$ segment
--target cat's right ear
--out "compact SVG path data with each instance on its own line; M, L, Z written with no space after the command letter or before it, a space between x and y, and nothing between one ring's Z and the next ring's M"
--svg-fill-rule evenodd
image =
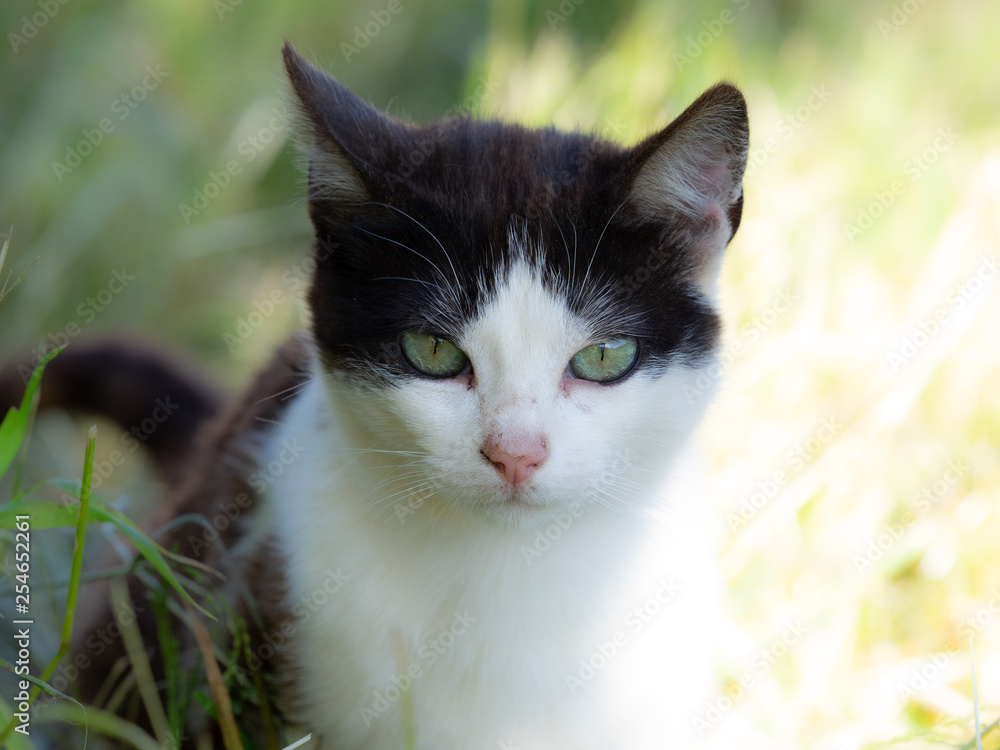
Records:
M370 201L377 191L380 156L374 149L394 142L400 135L401 124L384 115L332 77L306 61L287 41L282 50L285 67L293 92L292 103L298 114L298 135L308 162L308 188L310 202L322 201L342 206Z

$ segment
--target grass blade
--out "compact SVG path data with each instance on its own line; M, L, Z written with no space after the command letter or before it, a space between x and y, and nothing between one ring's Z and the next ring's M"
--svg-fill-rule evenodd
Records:
M43 371L46 364L64 348L59 347L46 355L35 367L29 379L19 407L11 407L0 425L0 477L1 479L17 455L26 436L31 408L34 397L40 386Z
M10 242L12 238L13 231L13 227L12 225L3 243L2 247L0 247L0 273L2 271L6 258Z
M36 257L24 272L12 284L8 286L10 279L12 275L12 271L8 273L7 277L0 289L0 301L1 301L20 284L31 269L38 261L41 257ZM13 233L13 227L12 225L0 249L0 272L2 272Z
M170 735L170 727L159 695L134 612L132 608L126 585L120 578L111 582L111 594L114 611L119 614L117 618L121 627L124 646L136 678L140 695L156 737L162 746L166 746Z
M72 632L78 594L90 498L96 440L96 425L90 428L86 451L77 512L76 531L70 581L59 649L38 679L28 698L29 707L34 701L65 656L69 653L72 639ZM15 721L11 720L0 736L0 746L15 728Z
M972 680L974 704L975 730L976 750L982 750L981 737L981 733L978 698L978 692L976 680L976 669L973 643L971 633L969 637L970 647L970 657L972 665Z
M19 676L35 685L41 690L52 696L66 700L72 701L76 700L63 693L47 683L29 674ZM15 666L0 658L0 668L4 669L16 675Z
M205 669L216 710L218 722L222 731L223 744L226 750L244 750L237 726L229 693L226 687L215 656L210 635L204 625L195 613L188 607L191 629L194 634L205 663Z
M176 591L186 600L211 619L217 619L195 602L181 584L166 562L166 551L144 534L127 519L100 500L88 511L88 523L112 523L132 541L139 551ZM32 515L32 529L64 528L75 525L78 515L77 506L43 502L23 502L18 505L0 507L0 529L14 528L15 516L23 514ZM76 483L60 480L55 480L48 483L63 489L76 492Z
M86 725L88 732L91 728L98 734L118 740L137 750L165 750L163 746L136 725L110 712L90 707L84 707L78 704L60 704L54 712L53 719L43 719L49 721L59 720Z
M213 620L217 619L195 601L183 587L167 563L165 556L169 553L135 526L131 520L113 508L102 498L96 496L100 504L93 509L96 519L112 523L134 544L139 552L185 600L203 614ZM75 483L59 480L53 480L49 483L68 492L75 492Z

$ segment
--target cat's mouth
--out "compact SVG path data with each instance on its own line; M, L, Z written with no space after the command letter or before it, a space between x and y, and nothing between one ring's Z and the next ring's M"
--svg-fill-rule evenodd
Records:
M481 511L492 517L502 525L515 529L520 529L534 527L542 518L546 518L552 513L552 507L548 504L539 499L537 489L533 491L528 487L512 487L508 486L494 496L492 501L481 507Z
M530 523L532 518L549 514L553 511L551 502L547 502L543 493L534 481L529 480L515 485L504 483L496 494L493 504L493 510L497 511L509 521L519 525Z
M501 491L504 505L525 510L541 509L544 506L534 498L535 493L532 487L527 485L520 485L516 486L506 485Z

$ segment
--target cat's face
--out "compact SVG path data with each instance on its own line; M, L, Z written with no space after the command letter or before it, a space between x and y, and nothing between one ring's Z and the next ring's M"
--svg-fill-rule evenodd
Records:
M286 48L286 62L307 130L311 214L317 233L317 271L309 298L320 359L332 375L331 394L365 431L369 447L392 452L404 478L404 497L427 495L507 523L523 524L581 502L620 503L640 500L635 474L664 466L693 428L711 393L694 381L712 359L719 328L713 305L714 281L723 250L738 226L742 202L741 178L747 147L746 109L741 94L731 86L714 87L664 131L629 149L588 137L459 119L419 128L384 117Z

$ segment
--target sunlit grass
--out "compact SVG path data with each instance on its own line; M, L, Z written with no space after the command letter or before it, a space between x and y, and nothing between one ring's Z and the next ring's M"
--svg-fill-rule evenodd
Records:
M995 330L1000 311L995 273L974 292L966 284L1000 257L1000 129L996 117L995 29L1000 28L1000 7L989 3L925 4L893 21L895 4L583 3L564 21L550 26L546 4L496 2L483 9L412 5L358 57L346 63L339 47L367 10L302 2L293 7L242 4L222 19L205 2L95 8L70 3L0 73L5 92L0 122L8 136L0 148L0 226L18 226L4 263L19 272L37 256L42 259L0 305L2 349L37 345L81 318L76 308L123 263L138 278L83 330L134 323L196 351L235 388L285 334L301 324L301 306L283 278L308 252L308 227L288 144L279 138L188 226L176 209L265 124L276 97L279 43L287 36L380 106L424 121L474 93L481 76L498 83L476 106L484 115L590 130L631 143L665 123L712 82L729 77L744 88L750 105L752 144L743 225L730 248L720 287L729 344L743 345L721 374L719 396L700 438L711 474L728 602L718 667L722 687L750 672L754 682L707 735L714 747L851 749L885 741L895 747L965 746L973 736L973 690L966 636L974 635L984 748L1000 747L994 722L1000 710L1000 616L990 608L999 589L1000 487L1000 354ZM152 64L164 63L171 74L79 168L59 182L50 168ZM56 417L41 425L27 482L69 474L71 433ZM276 288L288 297L263 326L231 352L222 337ZM752 661L796 619L809 631L763 673ZM676 57L727 9L735 16L685 65ZM914 498L942 479L951 461L968 467L923 509ZM131 467L108 481L115 492L134 492ZM869 544L887 532L892 542L866 567ZM920 345L921 326L940 311L948 318ZM24 9L4 6L3 28L18 28ZM755 490L767 498L747 519L738 514ZM930 665L937 671L917 690L912 675ZM912 513L898 540L890 531Z

